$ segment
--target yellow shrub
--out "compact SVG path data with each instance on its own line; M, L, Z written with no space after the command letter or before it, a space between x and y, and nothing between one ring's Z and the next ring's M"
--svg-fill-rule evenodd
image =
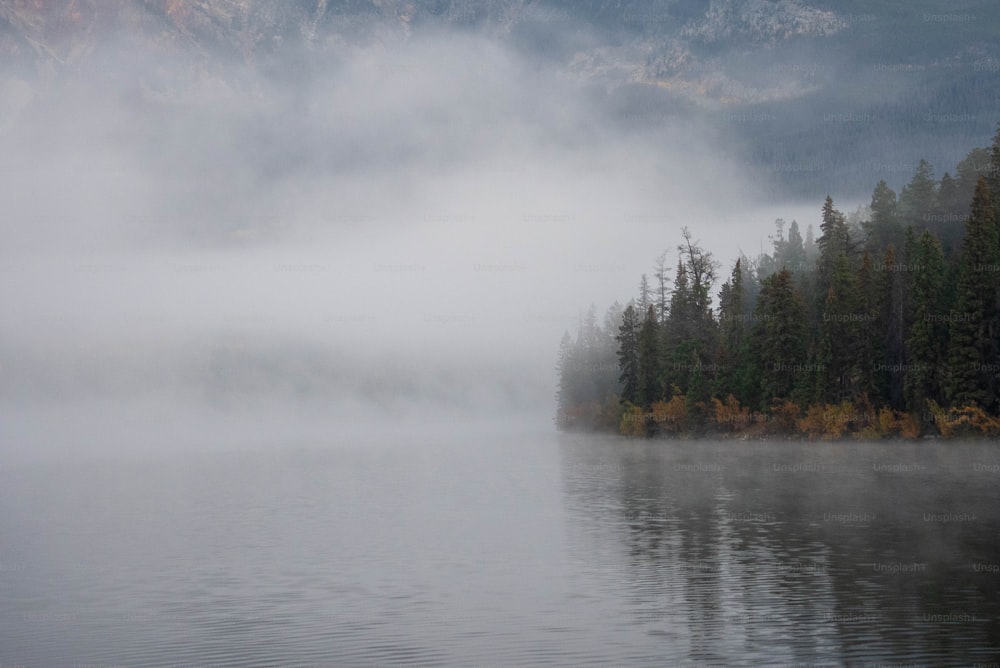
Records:
M652 405L652 418L659 426L663 430L676 433L686 428L688 419L688 410L686 398L682 395L675 395L667 402L660 401L656 402Z
M625 402L619 423L619 431L622 435L629 436L646 436L648 415L642 408L629 402Z
M784 400L779 403L773 404L771 408L771 419L774 430L790 434L795 432L801 414L800 407L796 403L789 400Z
M712 398L714 421L718 426L731 431L737 431L746 428L750 422L749 407L742 407L733 394L729 394L725 403L716 398Z

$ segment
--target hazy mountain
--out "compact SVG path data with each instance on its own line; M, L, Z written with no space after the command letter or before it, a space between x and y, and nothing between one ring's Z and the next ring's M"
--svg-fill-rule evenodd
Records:
M761 172L761 186L776 181L804 194L816 188L861 193L880 177L898 186L909 177L911 164L922 155L942 169L950 169L971 145L984 144L995 124L1000 52L994 29L1000 22L1000 6L986 0L949 3L945 10L936 2L859 2L852 0L466 0L162 0L49 2L37 0L0 2L0 52L5 63L0 81L3 125L11 125L50 89L76 85L82 73L94 74L143 103L181 103L259 93L263 83L291 86L305 73L326 71L374 52L390 51L420 34L459 30L488 36L600 91L599 101L624 125L654 125L668 118L696 114L713 121L732 151Z

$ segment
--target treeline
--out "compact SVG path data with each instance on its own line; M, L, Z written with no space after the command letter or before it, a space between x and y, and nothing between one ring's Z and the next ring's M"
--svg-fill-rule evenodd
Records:
M869 208L847 217L826 197L817 234L777 220L772 252L738 259L712 300L720 265L685 227L673 266L666 252L657 258L652 273L641 276L638 292L624 307L615 303L599 323L592 307L574 337L565 334L559 349L558 426L614 431L629 435L731 433L749 436L773 434L837 437L852 434L862 437L1000 435L1000 128L990 148L972 150L955 174L935 179L932 167L923 160L898 196L883 180L875 187Z

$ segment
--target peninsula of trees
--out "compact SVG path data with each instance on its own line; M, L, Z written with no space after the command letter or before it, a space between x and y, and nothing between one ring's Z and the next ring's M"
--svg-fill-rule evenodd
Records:
M599 323L593 306L581 322L575 337L564 334L558 360L557 424L560 428L611 431L636 437L660 434L857 438L1000 436L1000 128L990 147L973 149L952 174L935 180L931 166L923 160L898 196L883 180L875 187L869 208L846 217L828 196L822 206L818 236L778 219L771 253L738 259L712 301L719 264L686 227L682 230L675 268L665 252L656 260L651 276L642 274L637 295L624 306L615 302Z

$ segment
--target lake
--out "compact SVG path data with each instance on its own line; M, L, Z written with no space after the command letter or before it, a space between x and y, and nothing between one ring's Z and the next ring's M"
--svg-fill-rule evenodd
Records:
M432 429L383 441L337 439L256 445L243 451L102 456L12 465L0 468L0 665L372 665L376 664L537 665L994 664L1000 658L1000 450L991 443L853 443L637 441L535 430L436 432Z

